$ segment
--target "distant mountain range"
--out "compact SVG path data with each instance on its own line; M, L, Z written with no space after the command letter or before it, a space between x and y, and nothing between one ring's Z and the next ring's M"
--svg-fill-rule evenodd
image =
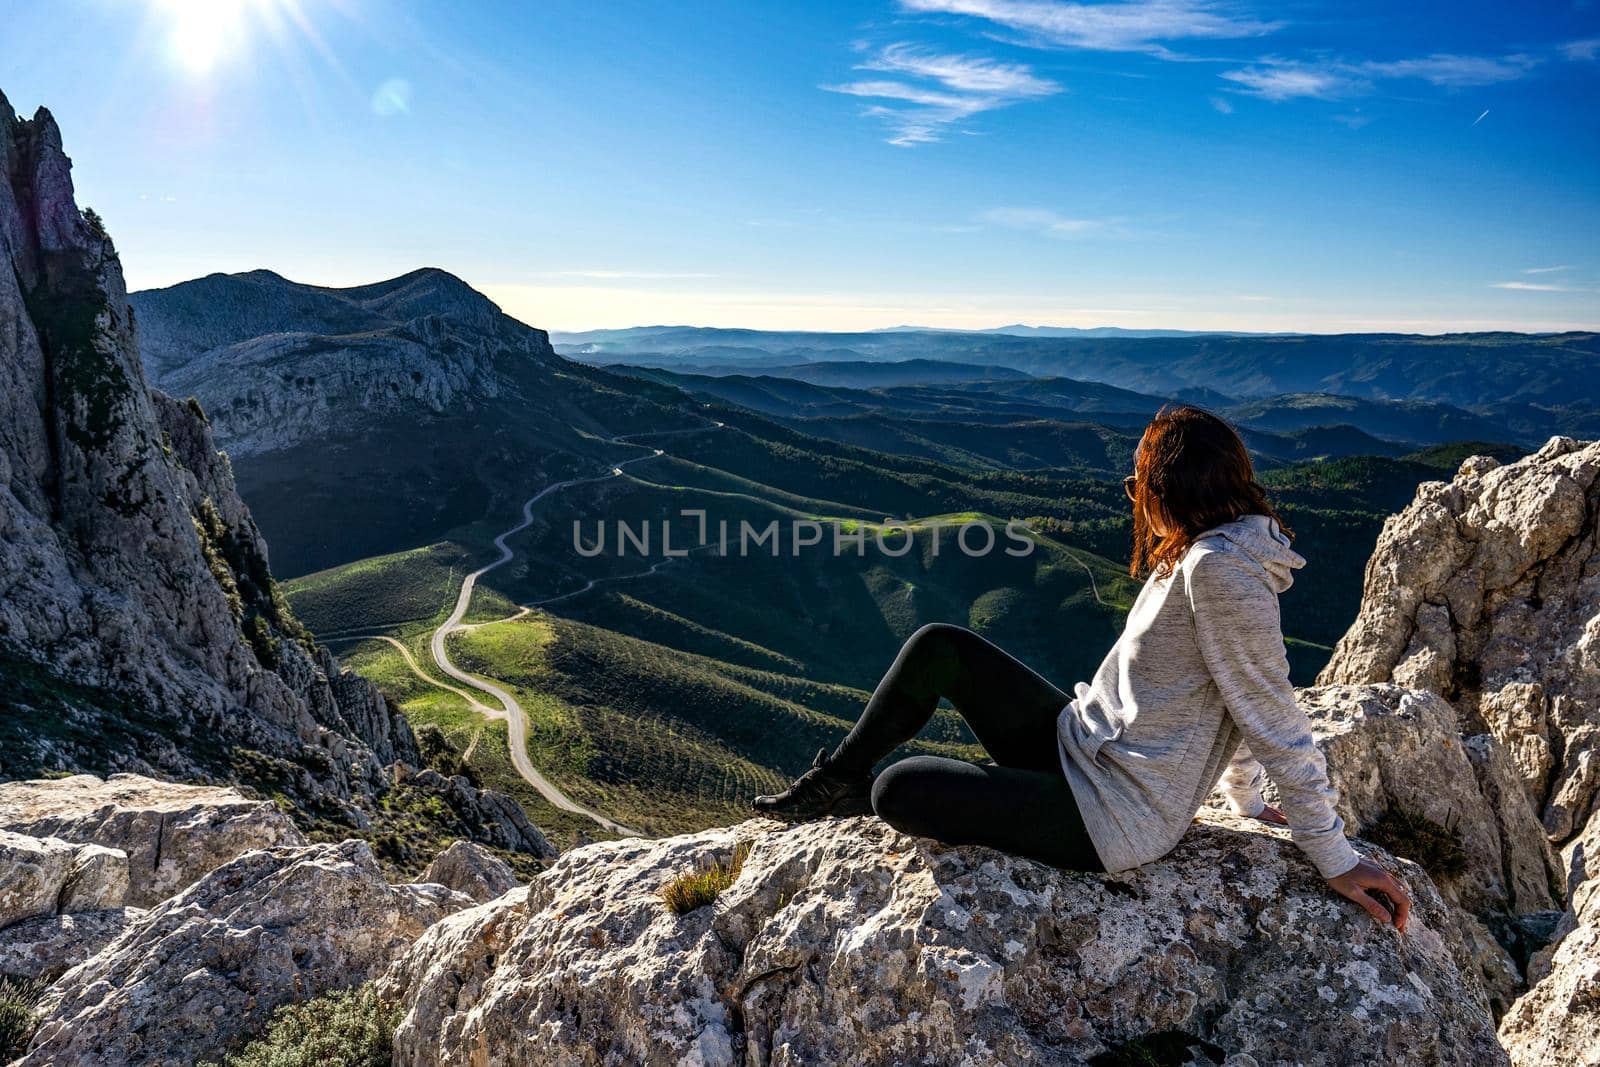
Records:
M1097 327L1087 328L1013 324L977 330L966 330L908 325L887 328L878 332L935 333L960 333L993 334L1024 337L1117 337L1140 338L1166 337L1239 336L1282 336L1282 334L1248 331L1198 331L1163 329L1134 329L1118 327Z
M1247 401L1267 402L1286 394L1320 394L1384 404L1392 402L1447 406L1484 420L1497 430L1489 438L1537 444L1554 431L1588 436L1600 432L1600 337L1590 332L1541 335L1490 333L1435 336L1388 334L1310 335L1177 334L1158 336L1115 334L1053 336L899 330L856 333L827 333L654 327L556 336L557 352L584 362L655 367L706 375L794 374L790 368L812 362L844 363L931 360L979 367L1006 367L1034 377L1093 381L1157 397L1184 397L1215 406ZM1351 408L1296 402L1283 418L1285 428L1311 415L1345 422ZM1396 409L1395 428L1377 436L1416 440L1419 409ZM1262 409L1251 414L1264 427L1277 418Z

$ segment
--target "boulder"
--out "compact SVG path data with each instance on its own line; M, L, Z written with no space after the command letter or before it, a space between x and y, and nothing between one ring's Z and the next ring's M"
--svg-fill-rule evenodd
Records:
M1506 748L1551 838L1564 842L1584 824L1600 784L1600 523L1600 445L1555 436L1534 454L1503 467L1485 456L1468 459L1452 482L1424 483L1412 504L1386 522L1368 565L1360 613L1319 678L1322 684L1390 682L1433 690L1451 701L1466 733L1491 732Z
M667 839L605 842L569 851L527 887L447 919L424 934L379 985L406 1013L396 1036L395 1065L715 1065L835 1063L1079 1064L1113 1050L1148 1053L1148 1042L1179 1044L1236 1065L1369 1063L1478 1065L1504 1063L1485 996L1457 932L1455 915L1419 867L1397 862L1416 899L1409 932L1400 936L1334 894L1282 834L1251 821L1208 811L1169 857L1114 877L1067 872L987 849L951 847L904 835L873 818L826 820L787 828L765 820ZM679 916L665 907L661 889L679 875L732 860L738 846L748 848L736 879L709 905ZM1375 861L1395 867L1392 857L1360 845Z
M67 970L96 954L145 913L141 909L122 907L40 916L19 922L0 930L0 977L21 978L51 983Z
M39 838L0 829L0 930L27 919L61 913L122 907L129 893L128 856L119 850L47 837Z
M519 886L520 881L510 866L481 846L467 841L456 841L433 860L418 881L442 885L482 903L489 901Z
M174 895L210 871L252 850L304 843L293 822L270 802L248 799L234 789L169 783L133 774L115 774L106 779L84 774L58 779L0 783L0 828L106 846L125 852L129 883L128 904L148 908Z
M1297 690L1297 701L1310 719L1332 783L1340 793L1338 810L1350 834L1361 835L1396 805L1457 832L1466 856L1467 870L1457 877L1437 879L1442 895L1480 917L1545 910L1558 906L1551 887L1559 884L1557 861L1507 756L1491 736L1479 735L1464 741L1458 732L1455 711L1436 693L1390 685L1330 685Z
M26 1067L131 1067L135 1065L187 1066L219 1055L240 1038L259 1030L276 1006L374 978L429 925L473 902L440 886L389 886L366 843L348 842L252 851L222 866L137 919L99 953L62 976L39 1003L40 1024L27 1053L17 1063Z

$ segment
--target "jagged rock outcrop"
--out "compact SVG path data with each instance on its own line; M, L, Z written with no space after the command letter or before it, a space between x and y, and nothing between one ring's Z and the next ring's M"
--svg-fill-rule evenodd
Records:
M1439 692L1455 706L1466 733L1491 732L1506 746L1552 839L1563 842L1582 826L1600 788L1600 549L1596 540L1600 513L1600 444L1553 438L1534 454L1503 466L1484 456L1467 460L1453 481L1424 483L1412 504L1387 521L1367 568L1361 612L1318 680L1323 683L1391 682Z
M427 790L441 798L451 809L474 840L511 851L525 853L543 859L552 859L559 853L512 797L492 789L479 789L463 776L442 774L429 768L417 771L402 767L396 779L396 785Z
M430 925L473 902L438 885L388 885L369 847L358 840L344 843L280 848L246 853L135 920L104 949L54 982L39 1005L40 1024L27 1053L17 1063L23 1067L184 1067L220 1055L239 1037L258 1031L276 1006L374 978Z
M117 255L97 218L75 206L68 159L48 111L24 122L0 102L0 396L0 671L39 674L38 684L6 687L7 743L0 752L0 778L47 768L158 769L187 779L229 777L241 771L348 821L359 822L353 803L383 787L387 762L417 757L409 730L369 685L342 672L296 623L273 583L264 544L199 411L147 388Z
M1237 1064L1422 1063L1472 1065L1504 1062L1485 998L1458 943L1453 914L1418 867L1400 865L1417 901L1409 933L1401 939L1335 896L1283 836L1247 820L1209 811L1173 854L1136 872L1111 877L1068 873L985 849L953 848L899 834L876 819L827 820L786 829L767 821L661 840L605 842L569 852L527 888L447 919L424 935L381 984L407 1011L397 1036L396 1065L758 1064L853 1063L1073 1064L1146 1035L1174 1030ZM712 905L677 917L659 895L669 880L714 862L730 862L739 843L749 845L739 875Z
M1586 444L1557 437L1529 457L1503 466L1486 457L1469 457L1451 483L1424 483L1413 503L1386 523L1367 569L1362 610L1319 680L1325 682L1393 681L1438 692L1453 704L1467 752L1495 818L1471 832L1493 825L1503 841L1528 837L1517 811L1524 796L1567 861L1552 883L1564 886L1569 906L1553 928L1554 943L1534 953L1527 967L1528 990L1501 1019L1500 1036L1518 1067L1558 1063L1600 1063L1600 883L1594 854L1600 847L1600 537L1600 442ZM1517 915L1497 930L1504 941L1525 952L1550 928L1548 910ZM1531 861L1522 880L1507 865L1505 884L1533 884Z
M128 856L123 852L93 844L75 843L52 837L36 837L0 829L0 929L39 916L122 907L129 893Z
M521 883L509 865L480 846L466 841L456 841L432 861L418 881L439 884L471 898L479 903L484 903L518 887Z
M58 779L0 783L0 829L106 846L125 853L124 867L129 884L128 903L145 908L166 900L203 875L251 850L304 843L292 820L270 802L248 799L234 789L168 783L129 773L103 779L87 774Z
M1397 807L1455 831L1465 854L1466 870L1438 886L1446 898L1479 915L1547 910L1557 905L1550 888L1560 880L1555 857L1528 802L1520 794L1502 795L1517 786L1493 738L1483 735L1464 742L1457 730L1455 712L1435 693L1391 685L1333 685L1297 690L1297 701L1308 716L1326 760L1330 781L1340 793L1338 810L1352 835L1359 835ZM1482 751L1475 762L1470 745Z

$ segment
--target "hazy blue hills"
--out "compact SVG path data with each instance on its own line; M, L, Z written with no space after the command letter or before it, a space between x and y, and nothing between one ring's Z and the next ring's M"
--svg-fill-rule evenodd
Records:
M1372 401L1404 401L1451 406L1490 420L1503 429L1489 437L1534 443L1552 432L1593 433L1600 425L1599 339L1592 332L1539 335L1489 333L1433 336L1392 334L1300 335L1181 334L1166 336L1050 336L905 330L855 333L819 333L660 327L557 336L558 352L586 362L632 364L701 372L774 373L775 369L818 360L894 361L920 359L1010 368L1035 377L1089 380L1168 399L1202 390L1243 401L1293 394L1333 394ZM1416 411L1398 421L1415 426ZM1345 414L1329 412L1334 421L1350 421Z

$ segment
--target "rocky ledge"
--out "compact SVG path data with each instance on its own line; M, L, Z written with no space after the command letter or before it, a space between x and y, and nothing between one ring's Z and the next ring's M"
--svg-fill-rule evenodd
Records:
M396 1038L396 1065L805 1064L1082 1064L1107 1053L1186 1047L1193 1061L1233 1065L1387 1063L1504 1064L1488 1003L1449 907L1420 868L1366 846L1362 851L1402 874L1416 897L1410 930L1401 937L1336 896L1282 834L1249 820L1207 811L1173 855L1119 877L1065 872L985 849L948 847L898 833L874 818L830 820L789 828L766 820L663 840L606 842L571 851L529 886L449 917L426 932L379 986L407 1012ZM734 859L744 853L737 877L711 904L678 916L664 906L661 889L682 874Z

